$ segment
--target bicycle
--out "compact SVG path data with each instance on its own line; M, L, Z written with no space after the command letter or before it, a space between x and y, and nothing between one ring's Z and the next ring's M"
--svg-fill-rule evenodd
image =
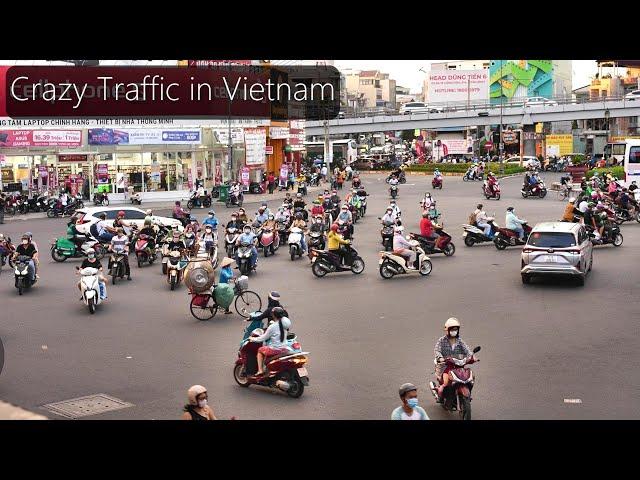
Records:
M249 318L252 312L261 310L262 302L260 297L256 292L248 290L248 277L242 276L235 282L234 289L234 297L235 295L234 307L237 313L244 318ZM190 304L190 311L193 317L201 321L208 321L216 315L218 308L222 308L217 304L214 293L215 286L208 291L203 293L192 293L192 298Z

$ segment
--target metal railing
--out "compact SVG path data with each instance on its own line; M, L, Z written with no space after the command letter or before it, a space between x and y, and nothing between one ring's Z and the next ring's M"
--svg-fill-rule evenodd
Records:
M485 111L491 109L523 107L521 108L551 108L562 105L595 104L609 102L617 102L621 101L640 105L640 100L629 100L623 95L612 96L593 98L570 98L563 96L557 97L545 98L545 103L526 105L527 98L525 97L503 102L497 102L495 103L483 101L457 102L432 102L427 104L426 108L441 109L443 112L433 112L430 114L443 114L455 112ZM365 118L378 116L417 115L424 115L428 112L404 112L402 115L398 109L394 109L377 107L375 108L366 108L353 111L342 112L338 119L359 118Z

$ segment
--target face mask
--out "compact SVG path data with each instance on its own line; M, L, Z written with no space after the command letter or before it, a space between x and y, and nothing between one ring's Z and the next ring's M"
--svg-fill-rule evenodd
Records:
M199 400L198 403L199 408L203 408L207 406L207 399L203 399L205 400Z
M411 398L407 400L407 405L412 409L417 407L419 403L418 399L416 398Z
M22 244L25 245L27 245L29 243L28 240L22 240Z
M213 215L211 214L208 215L209 218L213 218Z
M237 219L236 217L232 217L231 219L234 223Z
M452 330L449 332L451 337L457 337L458 333L458 330Z
M89 260L93 260L95 259L95 255L91 254L89 256L88 254L88 258Z

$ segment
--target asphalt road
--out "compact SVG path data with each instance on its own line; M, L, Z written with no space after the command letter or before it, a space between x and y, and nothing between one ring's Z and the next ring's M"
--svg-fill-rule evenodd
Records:
M638 334L636 293L640 285L637 266L640 259L640 224L623 224L624 245L596 247L593 270L584 287L554 281L523 286L519 276L520 248L497 251L492 244L464 247L461 226L479 201L503 224L506 206L514 205L518 214L533 223L560 218L565 204L551 192L545 199L522 199L519 193L520 178L503 179L501 201L486 201L480 194L481 183L463 183L460 177L445 177L444 189L434 194L457 249L454 257L432 256L434 269L430 277L398 277L384 281L378 273L379 223L376 218L389 202L383 175L364 175L365 188L371 193L367 217L356 225L355 246L367 264L360 277L347 272L315 279L305 257L292 263L283 251L267 259L260 257L257 275L250 277L249 288L260 293L265 303L268 290L279 290L304 349L311 352L308 368L311 384L299 400L251 386L248 390L237 386L231 374L244 324L238 315L219 315L207 322L196 321L189 313L189 298L184 287L171 293L158 265L132 270L133 281L108 287L109 298L92 317L78 297L74 267L80 260L53 263L46 248L52 237L64 234L63 219L15 221L0 228L16 239L23 230L32 230L43 252L38 286L19 298L7 267L0 276L0 333L5 349L5 366L0 378L0 399L58 419L41 405L101 392L135 404L130 408L89 417L93 419L178 419L189 386L203 383L209 390L210 403L220 418L261 419L387 419L399 402L396 389L405 381L418 384L421 403L433 419L458 419L436 406L427 388L433 369L433 346L447 317L456 316L462 321L461 337L471 346L482 345L472 406L474 419L627 419L640 417L637 392L640 351L636 346ZM405 225L415 232L419 219L419 199L430 186L431 177L409 176L398 197ZM215 208L225 223L231 210ZM563 399L580 399L582 403L565 403ZM556 175L545 174L548 186Z

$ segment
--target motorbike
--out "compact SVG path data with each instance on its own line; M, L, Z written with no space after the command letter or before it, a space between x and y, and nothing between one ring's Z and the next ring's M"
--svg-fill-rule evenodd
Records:
M141 205L142 199L141 193L139 192L135 192L130 196L130 200L132 204L137 205Z
M367 207L367 202L366 197L369 195L363 190L359 190L357 193L361 203L359 215L363 218L365 216Z
M260 244L263 250L264 256L267 257L269 253L274 254L279 249L280 243L279 237L277 231L275 232L271 229L262 227L262 233L260 236Z
M4 207L4 211L6 215L12 216L16 214L17 212L16 199L12 196L8 196L6 199Z
M182 254L179 250L175 249L169 253L167 264L167 281L170 285L171 292L174 291L176 287L182 280L183 274L183 270L187 263L182 260Z
M303 252L301 243L302 237L304 234L300 228L296 227L292 227L288 237L289 250L291 261L293 261L296 257L300 258Z
M519 240L517 232L506 228L495 227L497 228L497 232L494 236L493 240L494 244L498 250L503 250L509 246L518 246L525 245L527 241L529 234L531 233L532 227L526 224L522 224L525 234L524 240Z
M464 230L463 236L465 245L471 247L477 243L492 242L495 235L499 226L495 223L493 218L489 218L487 222L491 227L490 231L489 236L484 236L484 230L478 227L475 223L471 224L463 224L462 226Z
M127 254L124 252L118 252L110 255L109 266L110 274L112 278L112 284L115 285L117 278L123 279L125 277L125 273L124 256Z
M185 245L189 254L189 255L194 256L197 254L197 247L196 236L194 232L190 231L185 234Z
M286 223L282 222L277 222L277 230L279 239L279 243L280 245L284 245L288 243L288 226Z
M313 249L324 250L326 246L326 242L324 233L320 231L311 230L309 236L308 246L309 250Z
M103 193L98 192L94 194L94 196L93 201L95 206L109 206L109 200L107 192Z
M482 181L483 179L484 174L474 174L472 169L468 169L465 173L463 177L463 181Z
M296 207L294 210L294 216L300 213L303 215L303 219L305 222L308 221L308 211L303 207Z
M521 193L523 198L534 197L544 198L547 193L547 189L544 182L540 181L539 183L532 187L528 189L522 188Z
M391 198L394 199L397 197L398 193L398 186L396 185L390 185L389 191L390 193Z
M432 179L432 188L435 189L437 188L442 189L443 185L443 181L442 176L437 176Z
M394 226L385 224L381 230L382 244L386 251L391 251L393 246Z
M592 227L587 227L590 238L593 245L604 245L611 244L616 247L622 246L623 241L623 237L620 231L620 227L614 222L610 222L608 226L604 228L604 233L598 240Z
M442 227L436 227L435 232L440 236L435 240L428 240L418 234L410 233L410 238L419 242L422 249L428 255L442 253L446 256L452 256L455 252L455 246L451 241L452 237L443 230Z
M249 192L253 194L261 194L265 193L265 191L262 183L256 182L251 182L249 186Z
M243 194L241 191L240 194L236 197L235 195L229 194L225 202L225 207L228 208L232 206L235 206L242 207L243 203Z
M198 206L201 208L207 208L211 207L212 200L211 195L205 192L204 196L200 197L198 196L197 192L194 192L189 199L187 203L187 208L190 210Z
M445 410L452 411L458 411L462 420L471 420L471 393L475 379L473 371L466 366L479 360L474 357L482 348L478 346L473 349L473 354L469 357L465 357L459 354L458 358L448 357L442 360L446 365L445 372L451 376L451 383L443 390L442 397L442 406ZM438 396L437 389L441 383L430 381L430 387L431 391L437 403L440 399ZM437 360L433 362L437 365Z
M362 183L359 177L357 177L353 179L352 184L352 188L360 188L362 184Z
M483 187L482 189L483 193L487 200L488 199L495 198L496 200L500 200L500 186L498 182L494 186L494 191L492 192L486 179L483 183Z
M622 208L615 204L614 208L616 220L615 221L618 225L622 225L625 221L632 221L634 220L640 223L640 209L631 207L627 209Z
M57 262L63 262L69 258L81 258L86 257L87 251L91 248L95 250L96 256L99 260L103 258L105 254L104 248L100 242L88 235L86 240L79 249L74 242L65 237L60 237L52 241L51 248L51 255L53 260Z
M408 274L419 274L422 276L428 276L432 270L432 264L429 258L421 247L419 242L415 240L410 240L413 249L416 253L416 258L413 263L414 269L407 269L405 258L392 252L384 251L380 252L379 271L382 278L387 279L392 279L395 275Z
M299 181L297 185L297 193L301 193L304 196L308 195L307 194L307 186L305 181Z
M307 356L309 352L303 352L295 334L288 332L286 340L290 350L272 357L265 358L266 374L259 377L255 376L258 369L257 358L257 352L263 343L252 342L246 337L241 343L233 373L235 381L243 388L253 384L283 391L293 398L299 398L304 393L304 387L309 385L308 371L304 366L308 361ZM251 331L249 337L257 337L264 333L263 328L256 328ZM250 326L254 325L258 322L252 322Z
M239 238L240 234L236 228L231 227L226 230L225 239L225 250L229 258L234 258L236 251L236 242Z
M29 276L28 269L28 265L31 258L27 256L23 255L19 255L14 262L15 286L18 290L19 295L22 295L24 290L28 289L34 285L37 281L37 278L32 282Z
M54 200L53 204L49 204L52 206L47 211L47 218L55 218L61 216L74 215L76 208L75 204L71 202L66 206L62 206L62 203L58 200Z
M320 181L320 177L317 173L313 173L310 178L309 183L312 186L319 186Z
M317 277L323 277L328 273L350 271L355 274L359 274L363 272L365 268L365 264L363 260L358 254L356 250L350 245L343 246L345 251L344 262L340 263L338 256L327 250L311 250L312 272Z
M241 242L241 243L237 251L238 262L238 266L239 270L242 275L249 275L252 270L255 270L256 266L251 267L251 259L252 243L248 242Z
M404 171L401 171L398 177L398 180L400 184L402 184L406 183L406 176ZM385 182L388 183L394 175L392 172L385 180Z
M89 267L82 269L77 267L81 276L80 286L82 295L82 299L89 310L90 314L94 314L97 306L101 304L103 296L99 282L99 269Z
M150 237L144 234L140 234L137 239L135 243L135 253L137 260L138 267L141 268L144 263L149 263L147 264L152 265L156 258L156 249L149 246L150 241Z
M5 237L5 241L2 243L0 243L0 268L5 265L8 261L10 267L12 268L14 267L12 257L15 251L15 246L11 242L11 237Z

